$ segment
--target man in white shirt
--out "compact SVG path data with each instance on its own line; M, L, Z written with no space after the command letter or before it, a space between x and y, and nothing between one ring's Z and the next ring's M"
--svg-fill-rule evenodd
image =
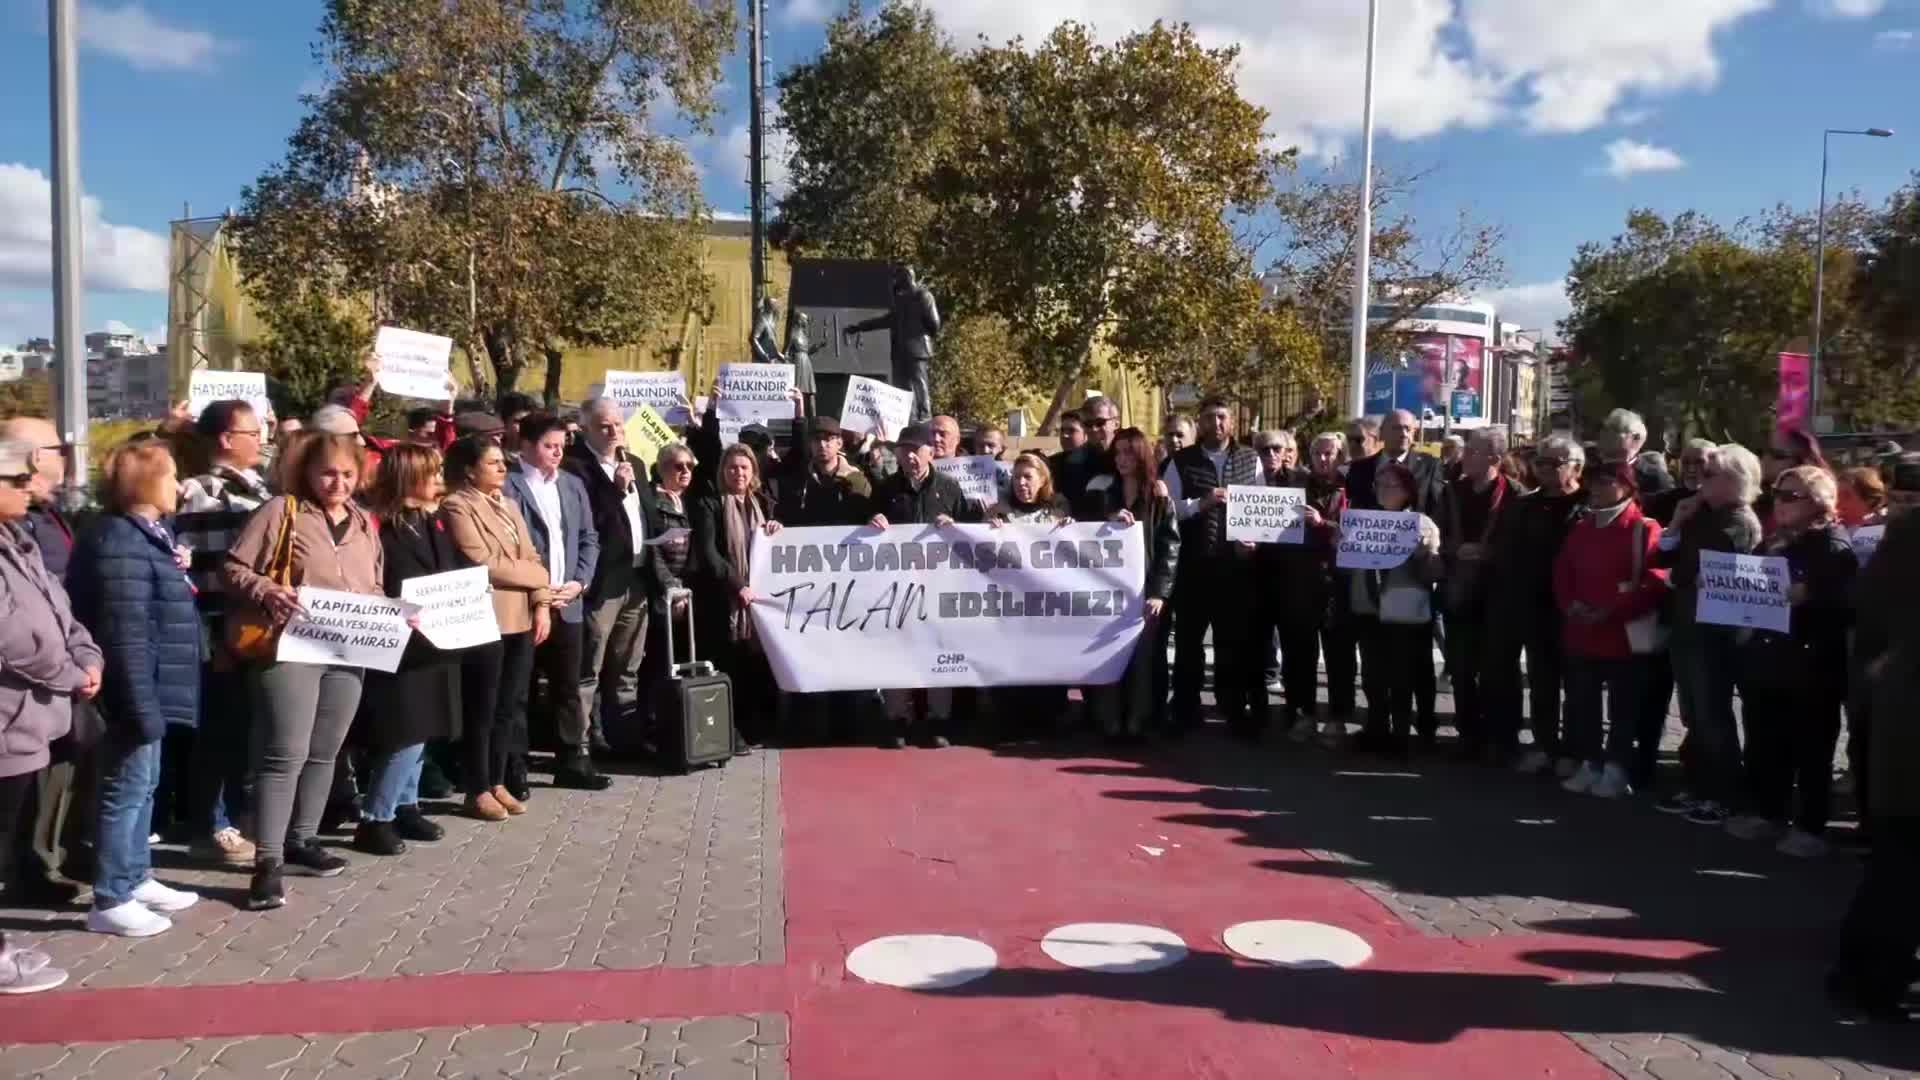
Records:
M668 590L680 584L671 578L653 546L666 529L649 485L647 465L627 451L623 409L610 398L594 398L581 408L584 438L567 451L562 467L584 484L601 544L600 557L586 595L586 613L578 695L590 727L590 745L593 752L636 748L643 740L645 704L641 696L640 673L645 658L651 612L664 609Z
M601 791L611 783L595 769L591 759L587 715L577 691L582 664L586 610L584 594L596 575L600 543L585 486L577 475L560 469L568 435L565 423L550 413L533 413L520 423L520 453L506 487L519 506L536 548L549 570L555 615L550 636L536 649L535 663L549 680L559 749L554 770L554 786ZM518 754L509 765L508 790L517 798L524 798L514 784L522 783L524 754ZM528 697L529 687L502 687L502 692ZM524 742L516 731L513 742Z

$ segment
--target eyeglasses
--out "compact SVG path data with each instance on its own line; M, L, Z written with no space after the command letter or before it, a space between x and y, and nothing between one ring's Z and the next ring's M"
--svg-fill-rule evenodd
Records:
M1807 492L1797 490L1776 488L1774 492L1775 503L1794 503L1805 501L1811 497Z
M1538 457L1534 459L1536 466L1545 468L1554 469L1570 464L1570 459L1547 457Z
M0 476L0 480L8 484L17 490L25 490L31 485L33 474L29 472L6 476Z
M1265 454L1272 453L1284 453L1287 448L1278 444L1264 446L1257 448L1259 453Z
M690 472L693 467L692 463L687 461L673 461L664 466L667 471L676 472Z

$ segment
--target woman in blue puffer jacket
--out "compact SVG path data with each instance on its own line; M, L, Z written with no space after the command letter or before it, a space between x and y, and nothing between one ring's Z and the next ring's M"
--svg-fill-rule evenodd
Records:
M96 879L87 929L122 936L149 937L171 927L169 916L198 902L197 894L167 887L151 877L149 839L155 790L159 781L162 739L169 724L191 724L197 715L200 674L200 633L192 587L175 553L175 542L162 521L176 509L178 486L175 464L165 444L147 440L119 448L108 461L102 495L108 511L76 549L69 571L69 590L77 618L90 630L107 659L100 709L104 724L98 791Z

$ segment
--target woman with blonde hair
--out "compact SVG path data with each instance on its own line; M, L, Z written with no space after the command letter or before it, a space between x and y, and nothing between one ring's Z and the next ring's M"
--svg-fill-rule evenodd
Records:
M1072 521L1067 501L1055 492L1049 463L1037 454L1026 452L1016 457L1002 501L988 512L988 522L996 528L1007 523L1058 526ZM996 723L1001 737L1050 734L1058 725L1067 705L1067 687L1050 685L1015 685L996 687L991 694ZM1095 490L1091 496L1098 501L1101 492Z
M192 727L197 719L200 685L199 624L192 586L176 557L174 540L163 521L175 511L179 489L174 459L165 443L151 440L117 449L107 464L102 490L107 512L77 547L69 571L74 614L93 634L106 660L99 709L105 734L99 749L94 900L86 921L90 931L141 938L169 929L169 916L197 903L197 894L169 888L152 877L149 842L164 739L170 725Z
M467 720L462 739L464 750L461 777L466 794L466 814L483 821L502 822L526 809L505 787L516 706L525 696L510 691L531 679L535 648L551 634L551 576L532 541L528 527L514 500L504 493L508 471L503 449L483 436L470 436L449 447L445 464L446 483L452 490L440 503L450 535L460 554L471 563L487 567L501 642L463 652L461 685L462 703Z
M1138 744L1152 731L1165 731L1168 722L1167 615L1177 567L1180 540L1174 507L1162 481L1154 443L1136 426L1116 433L1111 448L1119 482L1107 489L1110 522L1126 528L1140 526L1149 560L1142 599L1146 625L1121 681L1111 686L1090 688L1089 705L1098 715L1105 733L1111 741Z
M368 672L364 693L370 710L363 737L369 751L365 797L353 845L358 851L383 856L403 854L407 841L432 842L443 837L443 829L423 816L418 803L424 750L428 741L455 737L461 712L461 652L444 652L418 632L409 641L397 672ZM454 544L440 505L443 488L441 454L429 446L400 442L382 457L371 492L384 558L385 594L398 598L407 580L471 567Z
M283 474L286 491L256 511L230 548L223 572L232 605L264 614L280 626L303 614L297 591L301 586L384 597L384 557L372 519L354 500L366 457L357 436L316 433L303 438L287 457ZM362 697L364 669L345 665L269 661L257 662L251 673L256 703L256 746L260 749L255 799L257 857L248 903L254 911L284 906L283 872L332 877L344 872L347 861L321 847L315 838L333 781L336 761ZM291 551L282 556L281 537L285 536Z
M735 752L745 752L763 733L758 725L762 717L771 715L776 691L769 665L753 625L751 607L758 597L747 583L751 546L756 535L778 533L781 524L772 518L771 505L762 488L758 458L751 447L736 442L720 454L716 492L692 502L693 552L688 570L701 649L734 683Z

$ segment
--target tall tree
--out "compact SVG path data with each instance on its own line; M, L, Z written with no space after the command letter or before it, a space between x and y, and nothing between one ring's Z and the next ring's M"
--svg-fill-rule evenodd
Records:
M650 123L657 106L671 106L698 128L706 126L714 109L713 92L736 31L733 4L712 0L329 0L315 52L330 78L289 141L287 157L248 188L234 240L251 290L268 302L295 303L306 291L368 297L378 318L452 336L466 351L474 384L511 388L536 356L555 358L566 343L638 342L664 321L684 314L694 291L697 245L690 239L703 212L695 168L684 147Z

